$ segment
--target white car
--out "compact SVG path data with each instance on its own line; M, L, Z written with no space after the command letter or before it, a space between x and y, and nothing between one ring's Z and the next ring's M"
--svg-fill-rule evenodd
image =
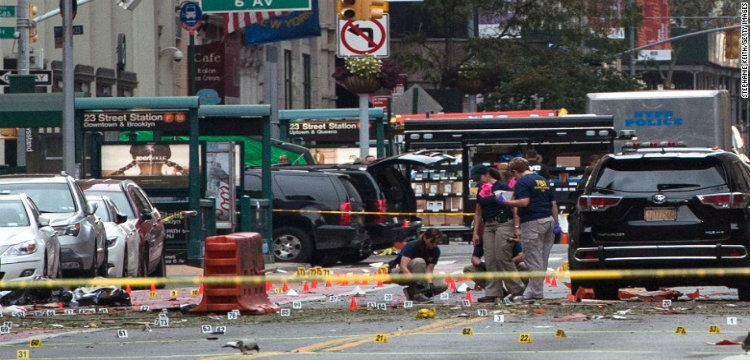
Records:
M37 277L61 278L61 247L55 230L50 225L50 220L40 213L35 203L25 194L17 194L1 193L0 198L0 279L5 280L30 280Z
M132 223L128 222L128 217L119 211L114 203L109 197L100 195L86 195L87 202L97 205L96 214L104 224L106 235L106 241L108 252L108 266L107 277L135 277L138 273L138 258L139 236Z

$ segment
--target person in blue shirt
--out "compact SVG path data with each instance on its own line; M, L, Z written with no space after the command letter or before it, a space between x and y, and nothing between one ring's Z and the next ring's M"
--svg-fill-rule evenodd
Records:
M511 260L514 243L513 218L512 209L505 206L499 202L495 194L501 191L511 191L511 187L499 180L500 174L497 170L480 164L472 167L470 174L472 180L476 182L480 188L477 194L477 202L474 219L474 228L472 241L474 245L482 244L485 252L485 263L488 272L500 272L509 273L516 272L515 264ZM511 276L497 279L488 279L485 286L485 296L478 298L477 302L496 302L506 296L505 287L512 296L522 295L525 286L518 276Z
M430 301L430 298L447 290L447 286L444 280L440 279L432 279L432 275L439 259L440 255L440 250L438 246L444 237L443 233L438 228L430 228L420 235L419 239L410 241L401 249L397 258L392 262L396 264L395 268L390 269L390 274L403 274L426 275L415 279L394 280L398 284L408 286L403 290L407 299L417 302L425 302Z
M561 229L558 220L558 211L553 188L549 187L547 179L532 171L527 160L521 157L512 159L509 163L509 169L517 179L514 189L513 199L505 199L501 201L507 206L518 208L518 223L514 223L514 233L522 239L525 261L530 271L542 272L547 270L550 251L554 243L555 234L560 233ZM530 278L522 297L515 297L513 301L533 301L543 298L544 279L540 277Z

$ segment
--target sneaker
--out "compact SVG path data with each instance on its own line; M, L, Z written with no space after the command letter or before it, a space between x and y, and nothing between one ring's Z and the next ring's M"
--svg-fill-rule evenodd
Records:
M482 303L496 303L499 297L497 296L485 296L477 299L477 302Z

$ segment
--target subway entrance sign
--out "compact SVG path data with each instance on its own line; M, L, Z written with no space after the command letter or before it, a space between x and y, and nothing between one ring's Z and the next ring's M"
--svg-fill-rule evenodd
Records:
M142 110L134 110L132 111L85 111L82 115L82 129L85 131L119 131L142 130L149 130L169 132L180 131L185 132L189 131L189 115L187 111Z

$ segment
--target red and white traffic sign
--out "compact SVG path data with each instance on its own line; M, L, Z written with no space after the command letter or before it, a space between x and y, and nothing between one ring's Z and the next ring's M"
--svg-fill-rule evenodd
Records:
M342 57L349 56L370 55L378 57L389 57L388 18L388 14L384 14L381 19L372 19L368 21L355 21L339 20L338 32L337 36L338 47L337 56Z

